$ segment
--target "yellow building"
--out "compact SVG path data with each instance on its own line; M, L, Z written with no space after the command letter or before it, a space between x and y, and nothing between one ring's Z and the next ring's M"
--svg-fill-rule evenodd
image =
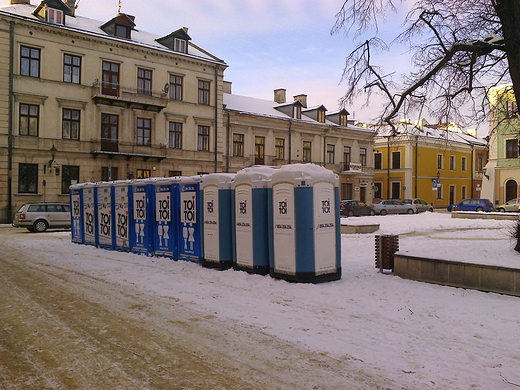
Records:
M393 136L390 130L382 131L375 137L374 150L374 199L392 199L421 198L437 207L445 207L466 198L479 197L481 188L484 167L487 157L487 146L485 141L463 132L445 130L426 127L419 127L409 124L402 124L397 126L397 132Z

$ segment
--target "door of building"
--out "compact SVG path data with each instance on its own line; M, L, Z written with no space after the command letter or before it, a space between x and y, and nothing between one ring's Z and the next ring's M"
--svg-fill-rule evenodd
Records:
M517 182L514 180L508 180L506 183L505 200L506 202L512 199L517 198Z

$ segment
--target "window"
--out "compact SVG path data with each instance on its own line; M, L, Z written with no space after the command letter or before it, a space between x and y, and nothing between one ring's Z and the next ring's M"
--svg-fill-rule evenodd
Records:
M182 149L182 123L174 122L169 122L169 147L173 149Z
M325 111L323 110L318 110L317 114L317 118L318 122L323 123L325 123Z
M151 170L149 169L136 169L136 179L141 179L150 178L151 176Z
M512 139L510 140L506 140L506 158L518 158L519 154L519 141L516 139Z
M182 175L182 171L176 170L170 170L168 173L169 177L183 176Z
M466 171L467 169L467 159L466 157L462 157L461 160L461 169L462 171Z
M330 164L334 164L335 162L335 145L331 144L327 144L327 163Z
M197 149L200 151L209 151L209 126L204 126L200 125L198 126L198 130Z
M36 77L36 78L40 77L40 49L25 46L21 46L20 65L20 74L23 76Z
M19 134L26 136L38 136L39 120L39 106L37 105L25 104L21 103L19 109L20 107L19 126Z
M106 61L102 61L102 94L113 96L118 96L119 90L119 80L120 64Z
M507 101L506 104L506 114L507 118L511 118L514 117L518 115L518 109L517 102L515 101Z
M400 169L401 167L401 152L399 151L395 152L392 152L392 169Z
M312 143L309 141L304 141L303 144L303 153L302 158L303 162L311 162L312 160Z
M374 154L374 165L375 169L382 169L382 153L378 152Z
M451 155L449 157L449 169L451 170L455 170L455 156Z
M344 146L344 152L343 150L344 155L344 159L343 157L344 163L344 170L348 171L349 169L350 171L351 154L350 156L351 148L347 146Z
M293 105L293 118L297 119L301 119L301 106L297 105Z
M401 198L400 191L401 187L401 183L399 182L392 182L391 185L391 199L399 199Z
M182 100L183 96L183 77L181 76L174 75L170 75L169 97L172 100Z
M47 11L47 22L55 24L60 24L61 26L64 22L64 18L63 11L57 9L49 8Z
M113 181L118 180L118 167L114 167L110 165L111 166L106 167L102 167L101 176L101 180L104 181Z
M265 137L259 136L255 136L255 165L261 165L265 164Z
M443 156L442 154L438 154L437 157L437 169L443 169Z
M21 163L19 166L18 189L18 193L31 193L36 194L38 191L37 185L38 183L38 164L25 164Z
M63 61L64 65L63 66L63 81L69 83L80 84L81 68L81 57L74 55L68 54L64 54Z
M200 104L209 105L210 103L210 82L208 81L199 80L198 83L198 103Z
M367 166L367 158L366 160L367 154L367 149L365 148L360 148L360 162L363 167Z
M477 159L477 169L478 171L482 171L483 169L483 161L484 161L483 157L480 157L480 155Z
M80 110L70 109L65 109L65 107L62 111L62 138L64 139L79 140L80 120Z
M340 126L347 126L347 115L343 114L342 113L339 117L339 122Z
M373 188L374 193L373 197L376 198L382 198L382 183L380 182L375 182Z
M137 73L137 86L138 94L147 95L151 95L152 87L152 71L148 69L138 68Z
M439 184L437 186L436 198L439 200L443 199L442 192L442 186L443 185Z
M233 156L238 157L244 157L244 135L235 133L233 135Z
M462 186L461 189L461 197L462 199L466 199L467 197L467 188L466 186Z
M285 148L285 139L280 138L276 138L275 141L275 159L282 160L286 159L285 158L284 154Z
M79 173L80 167L76 166L62 165L62 185L61 194L69 194L69 186L75 184L79 184Z
M118 152L118 115L110 114L101 114L101 149L104 151L109 151Z
M131 39L131 28L123 25L117 24L115 26L115 36L123 38Z
M187 53L187 41L183 39L175 38L174 41L174 51L183 53Z
M137 118L137 144L140 145L150 146L151 144L151 119L147 118Z

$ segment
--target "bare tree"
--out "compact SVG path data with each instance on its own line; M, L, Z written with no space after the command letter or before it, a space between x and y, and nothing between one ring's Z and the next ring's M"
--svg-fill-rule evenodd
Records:
M371 30L375 31L375 36L362 42L347 56L342 80L348 86L341 103L348 104L361 95L365 95L368 102L372 94L377 91L385 96L388 103L382 111L381 122L389 124L395 130L393 123L397 115L409 109L424 107L437 120L455 120L464 124L469 117L472 122L482 122L485 118L487 104L485 100L487 88L506 82L512 82L516 100L520 102L520 30L516 24L520 17L520 8L518 0L416 0L407 15L401 34L393 42L407 45L411 50L414 70L397 83L392 80L392 75L385 75L384 69L375 65L376 54L390 46L377 36L379 22L390 13L398 8L405 0L346 0L337 15L332 34L344 29L348 33L353 31L357 37Z

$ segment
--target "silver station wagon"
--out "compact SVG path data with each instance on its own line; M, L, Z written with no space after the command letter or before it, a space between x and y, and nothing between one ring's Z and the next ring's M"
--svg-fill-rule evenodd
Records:
M67 203L27 203L20 207L18 211L14 215L12 226L17 227L23 227L32 232L43 232L50 228L71 228L70 209L70 205Z

